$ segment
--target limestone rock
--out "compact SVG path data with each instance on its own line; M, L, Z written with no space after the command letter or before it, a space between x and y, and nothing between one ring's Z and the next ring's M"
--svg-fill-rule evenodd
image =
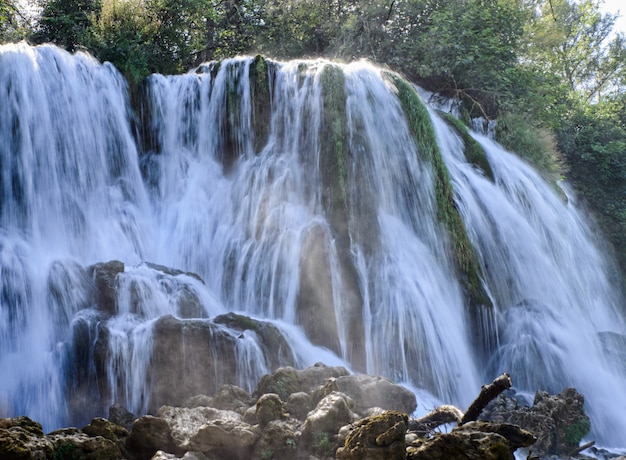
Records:
M191 397L184 401L181 407L187 408L204 407L212 407L213 398L206 395L199 394L201 395L196 395Z
M215 317L214 322L217 324L223 324L234 330L245 331L250 331L258 336L263 353L267 360L267 367L273 369L283 366L293 365L294 363L291 347L286 339L277 327L269 322L255 319L242 315L230 312L226 314Z
M241 422L241 415L235 412L221 410L209 407L184 408L169 406L164 406L159 409L157 416L165 421L169 427L172 439L177 449L181 451L192 451L191 440L203 426L210 422L220 421L229 422Z
M96 296L96 302L99 310L110 315L115 315L117 312L117 278L119 274L124 272L124 263L119 261L114 260L108 262L98 263L87 267L88 274L92 277L94 284Z
M227 410L231 410L242 414L252 405L251 396L250 394L241 388L234 385L227 384L222 386L212 399L209 405L217 409Z
M125 444L128 451L136 458L149 458L159 450L175 453L175 447L170 428L166 420L162 418L146 415L134 421L130 432Z
M394 411L390 411L383 414L362 419L357 422L350 427L343 446L338 449L336 453L337 459L344 460L404 460L406 456L405 436L408 423L408 415Z
M237 381L236 337L209 321L200 319L182 320L169 315L158 319L154 325L152 359L149 371L153 384L149 412L155 412L163 405L180 405L190 397L199 394L214 394L224 384Z
M355 405L349 396L339 392L333 392L322 399L312 411L308 415L302 427L302 437L303 443L311 449L314 453L326 456L335 452L337 435L341 427L354 421L355 417L351 409Z
M33 421L27 417L16 417L18 418L0 419L0 458L8 460L12 460L45 459L51 456L54 450L54 446L49 440L44 437L41 425Z
M190 450L209 453L218 458L228 458L234 460L249 460L252 449L259 437L259 433L258 429L242 421L231 419L217 419L219 420L210 421L203 425L189 441Z

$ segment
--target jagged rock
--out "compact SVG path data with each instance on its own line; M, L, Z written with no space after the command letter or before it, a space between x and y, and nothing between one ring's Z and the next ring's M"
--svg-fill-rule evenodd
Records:
M537 391L532 407L525 406L511 396L501 395L493 401L485 410L482 419L497 422L517 425L531 432L538 438L532 449L534 454L542 456L551 455L564 455L570 452L578 446L582 437L586 435L590 428L590 422L584 411L584 397L573 388L567 388L561 394L551 396L547 392Z
M334 451L337 434L342 426L346 425L354 421L355 417L351 409L354 407L354 401L348 396L339 392L333 392L322 399L312 411L308 415L302 427L302 439L305 445L310 447L313 452L319 454L327 456Z
M177 448L182 451L191 451L190 441L205 424L212 421L221 420L230 421L228 420L241 421L241 415L232 411L226 411L208 407L184 408L170 406L162 406L156 414L167 423L169 427L173 441Z
M286 418L286 412L285 414L283 403L278 395L273 393L265 394L259 398L256 404L256 413L258 424L262 427L266 426L269 422Z
M94 283L96 300L97 306L99 310L112 316L117 313L117 304L116 300L117 294L117 276L124 271L124 263L116 260L107 262L99 263L87 267L87 272L92 278Z
M149 458L159 450L176 453L174 441L171 435L171 429L166 420L162 418L146 415L135 420L125 444L126 449L136 458L144 459Z
M417 407L416 397L414 393L402 386L393 383L389 380L383 377L360 374L348 375L337 378L337 385L340 391L348 395L355 401L357 405L355 410L359 413L363 413L367 409L375 407L410 414L414 412Z
M336 451L336 458L342 460L403 460L406 456L405 436L408 423L408 415L394 411L390 411L383 414L365 418L360 420L349 427L343 446Z
M0 419L0 458L8 460L12 460L45 459L51 456L54 450L54 446L51 441L45 438L43 433L41 424L23 416L18 418Z
M125 408L119 404L113 404L109 409L109 421L124 428L129 432L132 427L132 423L136 417L130 412Z
M251 331L259 337L262 351L267 360L267 367L273 369L283 366L295 365L290 345L279 329L270 322L253 319L249 317L231 312L226 314L215 317L214 322L217 324L223 324L232 329L238 330L242 332L247 331Z
M349 375L349 371L343 367L330 367L318 362L313 366L302 370L298 370L289 366L282 367L273 372L262 377L254 393L257 398L266 393L275 393L279 395L282 401L286 401L292 393L302 392L309 393L324 383L330 378L340 378L338 377Z
M408 447L406 459L416 460L514 460L514 452L517 448L530 446L536 440L531 433L509 424L499 424L479 421L477 422L470 422L455 428L449 433L442 433L422 441L420 447Z

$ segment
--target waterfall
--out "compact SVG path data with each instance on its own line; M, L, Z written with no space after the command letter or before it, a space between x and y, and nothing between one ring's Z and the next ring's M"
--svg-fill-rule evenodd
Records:
M466 160L464 140L434 111L422 121L432 127L453 190L454 202L474 250L481 284L491 305L472 304L453 249L455 236L441 219L437 184L443 179L425 155L424 139L416 139L393 78L366 62L340 65L321 60L280 62L245 57L205 64L181 76L152 75L130 96L126 82L110 64L100 64L86 54L71 55L55 47L19 44L0 47L0 350L0 416L30 415L49 429L83 421L78 417L105 416L108 405L119 402L136 413L147 413L155 402L175 396L156 367L168 345L180 351L180 372L203 372L218 383L232 383L252 392L261 375L280 365L306 366L318 361L388 377L416 389L425 399L467 406L483 384L506 370L520 392L557 391L572 385L585 395L595 437L607 445L620 445L626 399L620 395L626 376L620 357L626 352L623 303L593 228L569 191L559 193L528 165L487 138L473 133L492 170L493 178ZM211 348L198 348L198 333L211 338ZM163 332L180 334L174 343L160 343ZM233 361L232 372L210 366Z

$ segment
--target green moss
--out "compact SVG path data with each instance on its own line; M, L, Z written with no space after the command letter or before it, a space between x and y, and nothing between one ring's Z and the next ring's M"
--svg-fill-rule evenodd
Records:
M578 446L583 437L589 433L591 427L589 418L585 417L573 425L566 427L565 432L565 441L568 446L574 447Z
M250 70L251 93L252 99L252 123L255 136L254 148L257 153L266 145L269 135L269 131L271 112L270 89L270 84L268 74L268 65L263 56L257 55L252 62Z
M447 230L450 235L453 255L471 305L476 306L493 306L482 284L482 272L474 249L470 241L462 219L454 201L454 195L449 173L442 159L428 111L415 90L409 83L394 74L386 74L394 84L398 92L398 96L408 121L409 127L419 148L419 153L423 160L431 163L435 173L434 184L437 207L437 217Z
M340 238L348 240L348 226L347 217L348 213L347 162L349 149L348 142L345 83L345 78L342 68L336 65L329 64L324 67L321 76L323 104L323 121L321 145L321 161L322 180L324 184L323 201L333 227Z
M69 443L61 445L53 452L52 456L52 460L74 460L80 458L76 452L76 445Z
M442 113L444 118L455 130L459 134L463 141L465 146L465 156L469 162L484 172L487 177L494 181L494 174L486 156L485 152L478 142L471 136L465 124L450 113Z
M317 432L317 431L313 433L313 439L312 448L313 452L319 455L330 457L334 457L334 452L333 454L334 447L332 442L331 442L329 434L325 432Z

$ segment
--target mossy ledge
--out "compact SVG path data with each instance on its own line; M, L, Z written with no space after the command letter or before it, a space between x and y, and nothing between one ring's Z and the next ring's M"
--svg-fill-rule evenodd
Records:
M445 113L441 112L441 114L448 124L452 126L459 135L463 141L465 146L465 156L468 161L478 168L493 182L494 180L494 174L490 164L487 158L484 150L480 145L470 134L468 129L463 122L450 113Z
M346 210L348 202L347 181L347 169L348 141L346 103L345 78L342 68L333 64L329 64L323 67L321 76L323 103L323 114L322 157L321 156L323 175L329 179L330 197L333 201L331 205L334 209L338 205ZM340 213L345 216L346 212Z
M423 160L431 163L435 172L434 184L437 207L437 217L447 230L451 238L452 252L469 300L470 305L492 307L492 303L482 284L482 273L477 256L469 238L460 214L454 201L454 196L449 173L442 159L428 111L415 90L410 84L395 74L385 73L397 89L397 94L414 138L419 148L419 152Z
M250 71L250 78L252 102L252 125L254 130L255 138L254 144L255 152L259 153L268 141L271 112L270 85L268 62L263 56L258 55L252 60Z

